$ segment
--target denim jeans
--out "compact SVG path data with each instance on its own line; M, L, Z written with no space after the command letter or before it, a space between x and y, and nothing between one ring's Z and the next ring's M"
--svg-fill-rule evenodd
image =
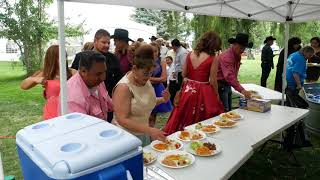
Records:
M224 106L224 111L227 112L232 110L232 93L231 86L229 85L225 82L220 82L219 80L218 84L218 88L220 100L221 100Z

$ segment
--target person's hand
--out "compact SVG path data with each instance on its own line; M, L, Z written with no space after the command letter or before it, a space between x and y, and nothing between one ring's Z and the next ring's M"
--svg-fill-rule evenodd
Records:
M156 128L154 128L150 127L149 132L149 134L152 139L152 140L156 140L165 141L166 139L165 132L162 131Z
M175 72L173 72L172 75L175 80L177 77L177 73Z
M299 91L300 93L300 90L303 88L301 87L303 86L299 85L295 88Z
M175 96L174 101L174 103L173 101L174 106L178 106L180 99L181 94L180 91L181 93L180 89L179 92L178 90Z
M164 102L168 102L170 99L170 94L168 90L168 88L167 88L162 92L162 96L164 100Z
M32 79L35 83L39 84L43 84L44 82L44 77L32 77Z
M252 96L250 92L245 90L242 90L241 93L242 94L244 95L246 99L251 99L251 95Z

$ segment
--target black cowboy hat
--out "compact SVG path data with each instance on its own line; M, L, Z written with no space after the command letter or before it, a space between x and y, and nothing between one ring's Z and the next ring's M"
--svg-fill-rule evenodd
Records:
M277 39L272 36L268 36L264 41L264 45L265 44L270 40L275 40Z
M152 40L156 40L158 38L154 36L152 36L148 39Z
M236 38L231 38L227 41L231 44L237 43L243 46L248 48L252 48L253 47L253 43L251 42L249 42L249 35L244 33L238 33L236 36Z
M129 32L128 31L124 29L118 29L120 28L116 29L115 29L114 33L110 38L118 39L127 41L131 41L134 42L133 40L128 37Z

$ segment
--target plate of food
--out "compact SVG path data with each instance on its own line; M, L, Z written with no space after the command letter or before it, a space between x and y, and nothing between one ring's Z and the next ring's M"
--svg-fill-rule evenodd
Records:
M199 123L196 124L191 126L190 129L194 130L201 131L208 134L212 134L217 132L221 130L220 129L219 127L212 124L207 124L199 122Z
M249 93L254 94L259 94L257 91L253 90L248 90Z
M176 136L178 140L185 141L190 141L201 140L206 138L206 134L200 131L192 130L183 130L185 131L180 131L176 132Z
M220 117L223 119L231 120L235 121L243 119L243 116L237 112L233 111L231 111L224 113L220 114Z
M161 165L165 167L177 169L180 168L184 168L189 166L193 164L195 160L195 157L191 154L187 152L183 151L173 150L175 151L169 151L161 155L158 160Z
M262 99L264 98L260 95L255 94L250 97L253 99Z
M163 143L163 141L156 140L151 143L151 145L152 149L153 149L160 152L164 152L172 150L178 150L182 148L183 147L183 143L179 141L171 139L166 139Z
M157 157L156 154L150 151L145 151L144 149L143 153L143 157L144 165L148 165L156 161Z
M215 143L211 141L193 141L195 142L191 142L187 147L187 151L191 153L192 154L199 156L212 156L217 154L221 152L221 146L216 143Z
M237 122L232 120L226 119L221 119L219 120L214 122L214 124L220 127L221 128L228 128L235 127L237 123Z

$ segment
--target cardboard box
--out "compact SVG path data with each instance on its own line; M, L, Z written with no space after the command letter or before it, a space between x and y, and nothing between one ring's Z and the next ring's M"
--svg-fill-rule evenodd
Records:
M240 106L240 108L245 109L250 111L261 112L266 112L271 110L271 100L255 99L251 99L245 100L247 99L240 98L239 104Z

